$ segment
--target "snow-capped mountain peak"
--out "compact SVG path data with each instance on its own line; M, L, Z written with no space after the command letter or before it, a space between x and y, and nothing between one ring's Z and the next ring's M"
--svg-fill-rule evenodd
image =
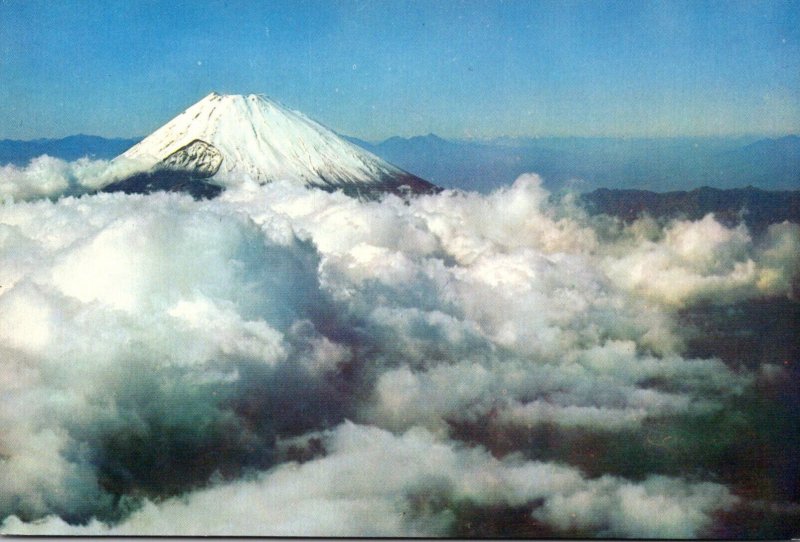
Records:
M299 112L290 110L261 95L225 95L211 93L160 128L123 154L124 158L137 161L147 167L161 167L188 172L195 178L210 178L211 182L224 187L237 184L248 179L263 183L279 180L286 180L329 188L399 191L404 184L415 192L435 190L434 186L392 165L340 137L332 131Z

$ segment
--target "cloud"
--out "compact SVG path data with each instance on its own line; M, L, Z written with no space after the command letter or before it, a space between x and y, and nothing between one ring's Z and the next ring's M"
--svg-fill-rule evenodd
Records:
M0 201L25 201L43 198L55 198L65 195L80 195L97 189L134 172L142 170L142 165L134 161L126 159L116 159L111 161L82 158L73 162L69 162L46 155L42 155L31 160L27 166L21 167L10 164L0 166Z
M791 282L797 274L797 253L793 251L797 242L797 225L788 223L772 225L764 238L755 243L744 225L729 229L718 222L710 214L698 221L674 221L654 240L635 239L640 243L625 246L625 254L606 257L604 264L610 278L620 286L673 306L683 306L701 301L729 302L762 296L786 295L791 292Z
M710 483L693 483L657 476L635 483L608 476L590 481L573 468L550 463L527 462L512 458L498 460L480 448L468 448L440 441L424 429L413 429L398 436L377 428L344 423L324 436L327 456L301 464L286 463L251 480L223 484L159 503L149 502L123 522L111 527L95 521L84 527L73 527L54 517L28 525L12 517L4 531L17 534L122 535L167 535L174 534L230 536L241 535L282 536L401 536L444 535L459 520L458 507L470 503L480 505L504 504L513 506L528 505L534 518L566 531L593 532L601 536L677 538L700 536L711 523L713 512L729 509L737 500L721 485Z
M315 347L332 349L317 337L298 334L296 325L324 302L315 277L316 254L303 242L267 243L258 228L244 216L199 209L183 197L129 198L111 195L7 206L3 224L14 232L5 256L19 263L4 279L0 307L5 323L0 336L12 362L2 398L2 423L6 436L3 453L10 458L0 466L4 482L3 508L33 517L54 510L71 519L110 512L114 493L141 485L147 491L177 491L220 468L267 464L275 424L271 413L237 412L257 389L238 391L240 373L261 384L274 386L283 379L296 381L296 398L319 393L320 386L305 381L302 369L286 363L296 347L313 356ZM164 453L167 458L152 457L188 480L169 481L163 472L147 472L152 465L135 454ZM181 446L206 448L195 460L210 463L181 465ZM154 448L148 439L162 439L167 449ZM244 425L248 419L260 424L256 431Z
M4 533L94 532L156 534L445 535L463 531L471 510L496 506L517 510L552 535L685 537L709 534L723 511L737 505L736 477L719 462L721 441L735 458L738 431L758 431L750 417L760 376L686 351L691 337L680 314L697 303L729 303L791 294L799 270L800 227L790 223L774 225L761 238L712 218L659 224L645 218L628 226L588 215L568 201L552 203L537 176L528 175L488 196L450 191L405 201L393 196L369 202L285 183L243 185L207 202L176 194L54 196L97 185L109 164L42 160L26 168L3 171L7 197L0 209L0 442L0 519ZM566 454L557 442L592 443L604 454L579 447ZM772 382L786 369L770 368Z

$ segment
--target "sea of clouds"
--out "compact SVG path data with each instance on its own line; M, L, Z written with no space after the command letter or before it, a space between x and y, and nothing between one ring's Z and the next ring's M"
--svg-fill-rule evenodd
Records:
M710 215L698 221L640 219L629 226L609 217L590 217L569 196L554 202L535 175L526 175L488 195L450 191L405 201L394 196L368 202L287 183L242 184L210 202L179 194L87 194L120 174L118 163L40 157L24 168L0 167L0 532L7 534L103 534L419 536L469 534L484 511L512 513L523 520L515 534L667 538L712 536L749 501L725 471L713 442L748 428L747 405L760 381L787 378L787 368L768 364L755 371L685 354L689 338L678 314L695 305L789 296L800 271L800 226L783 222L755 239L745 227L726 228Z

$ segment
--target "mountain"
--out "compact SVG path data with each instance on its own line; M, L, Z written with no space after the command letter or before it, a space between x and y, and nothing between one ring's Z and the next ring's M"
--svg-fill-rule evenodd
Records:
M447 140L433 134L408 138L393 137L376 144L367 144L366 148L377 155L443 187L487 192L499 186L511 184L520 174L531 172L541 173L546 180L549 188L555 188L552 173L556 172L558 161L564 161L561 151L528 146L515 148L491 143ZM359 144L365 144L354 138L349 138Z
M743 147L726 152L722 157L719 174L739 185L746 181L751 184L758 185L777 185L796 188L800 187L800 136L792 135L784 137L761 139Z
M788 191L767 191L752 187L736 189L719 189L707 187L703 187L689 191L679 191L659 193L649 191L624 189L600 189L580 195L590 212L607 214L618 217L626 221L631 221L646 213L656 218L683 218L697 220L709 213L715 213L717 219L727 225L732 226L742 221L754 232L761 233L771 224L786 221L800 223L800 190Z
M688 190L705 185L721 188L742 188L750 185L771 190L790 190L800 187L800 136L790 136L774 139L735 137L622 138L598 137L499 138L486 141L469 141L447 140L431 134L407 139L395 137L373 144L364 143L370 151L441 186L487 192L499 186L510 184L521 173L536 172L542 176L547 187L555 192L567 187L584 192L602 187L649 190L653 191Z
M97 136L78 134L59 139L40 139L28 141L12 140L0 140L0 164L12 164L20 166L25 164L33 158L44 154L70 161L85 157L97 159L111 159L139 142L141 138L125 139L120 138L110 139Z
M341 138L373 155L404 170L402 174L421 177L443 187L486 192L511 183L522 173L535 172L542 176L548 189L558 191L566 187L586 193L598 188L632 189L662 192L694 189L701 186L736 189L751 186L767 190L792 190L800 188L800 137L795 135L777 138L727 137L631 138L594 137L544 137L538 138L504 137L485 141L444 139L433 134L408 138L395 137L376 143L335 134L319 126L330 138ZM58 140L0 141L0 164L11 162L20 166L41 153L73 161L78 157L111 158L139 141L78 135ZM139 177L137 190L168 189L180 182L183 190L192 185L202 193L221 189L221 185L198 181L202 168L190 175L172 167L168 175L162 168L156 176L142 173ZM177 155L170 159L171 165L190 165ZM188 154L200 152L200 147L195 145ZM287 111L315 125L320 126L300 115ZM161 161L156 155L148 163Z
M259 95L223 95L211 93L121 155L119 159L137 163L142 173L107 186L104 191L146 192L157 190L186 190L201 196L213 195L214 191L250 180L263 184L271 181L286 180L331 190L341 189L350 195L371 196L386 192L433 192L436 187L343 139L327 128L298 112L289 110L275 102Z

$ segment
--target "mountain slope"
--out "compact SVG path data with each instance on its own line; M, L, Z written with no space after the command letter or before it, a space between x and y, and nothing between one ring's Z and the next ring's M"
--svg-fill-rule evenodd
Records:
M262 96L224 95L211 93L124 153L121 158L137 162L144 168L155 168L146 174L158 176L162 171L179 172L193 180L202 179L221 187L233 186L249 180L261 183L284 180L330 189L342 189L351 194L365 195L377 192L428 192L437 190L433 185L344 140L328 129L298 112L291 111ZM140 178L136 187L128 180L116 183L107 190L140 191L135 188L142 184Z

